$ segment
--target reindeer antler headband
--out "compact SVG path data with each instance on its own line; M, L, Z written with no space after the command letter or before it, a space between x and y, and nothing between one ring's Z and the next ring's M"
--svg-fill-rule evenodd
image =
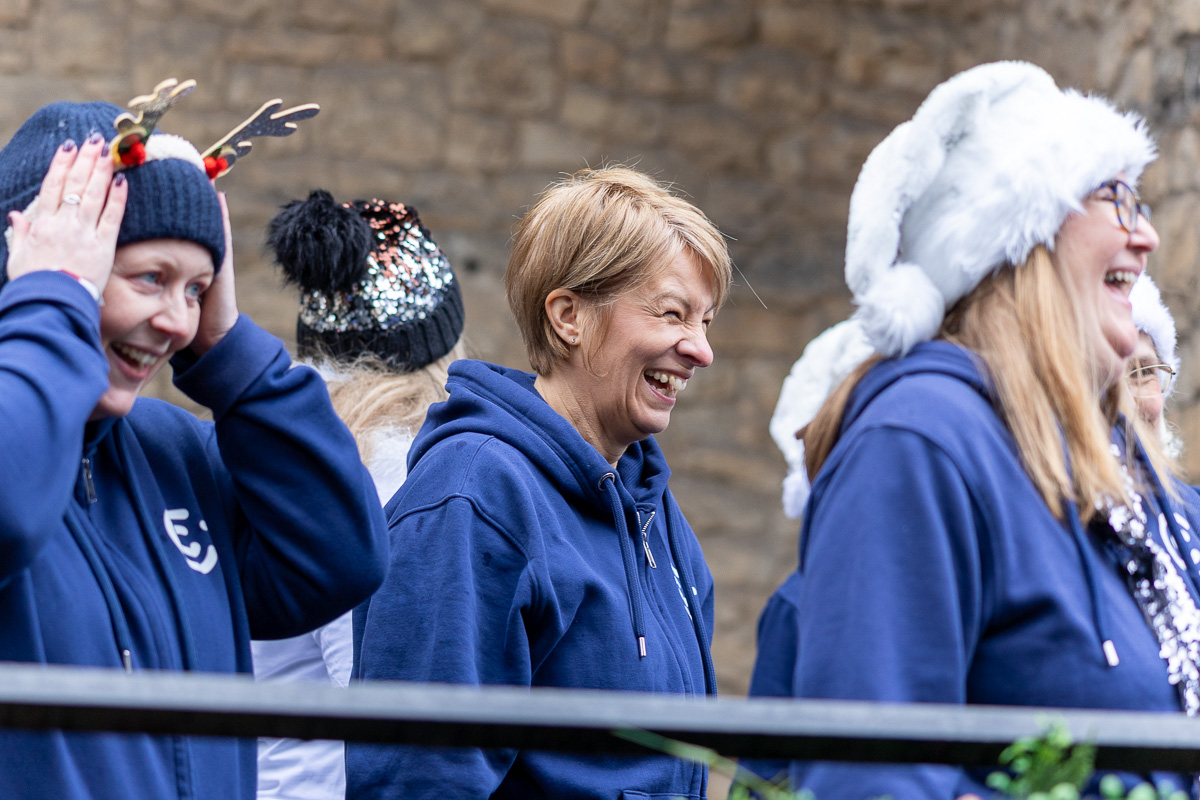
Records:
M197 86L193 79L179 83L175 78L160 82L151 94L135 97L127 104L130 111L120 114L113 123L118 132L110 146L116 169L138 166L156 157L150 140L161 117ZM212 181L228 173L238 159L248 154L252 147L251 138L265 136L286 137L297 129L297 122L314 117L320 110L317 104L303 104L281 111L282 99L273 99L263 104L252 116L202 153L199 165ZM190 160L190 152L181 152L167 143L179 137L169 137L164 143L164 152L157 157L178 157ZM156 140L170 135L159 134ZM147 153L147 145L151 145L152 151Z

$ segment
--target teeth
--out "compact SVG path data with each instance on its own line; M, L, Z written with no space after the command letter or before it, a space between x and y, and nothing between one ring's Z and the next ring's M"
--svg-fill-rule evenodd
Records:
M1115 270L1105 274L1105 280L1107 283L1120 284L1127 284L1132 285L1136 280L1137 276L1136 272L1128 270Z
M113 343L112 346L115 351L124 358L144 368L154 364L158 359L157 355L119 343Z
M648 373L649 377L668 388L670 397L686 388L688 381L660 371L657 371Z

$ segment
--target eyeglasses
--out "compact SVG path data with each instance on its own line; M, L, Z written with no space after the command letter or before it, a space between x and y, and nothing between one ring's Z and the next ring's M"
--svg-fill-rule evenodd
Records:
M1127 372L1132 392L1139 396L1149 392L1153 381L1157 381L1160 390L1165 394L1176 372L1172 367L1164 363L1137 366Z
M1151 219L1151 211L1148 205L1141 202L1135 190L1124 181L1116 179L1103 182L1095 191L1107 190L1112 193L1112 198L1099 198L1113 203L1116 210L1119 225L1128 233L1132 234L1136 231L1139 218Z

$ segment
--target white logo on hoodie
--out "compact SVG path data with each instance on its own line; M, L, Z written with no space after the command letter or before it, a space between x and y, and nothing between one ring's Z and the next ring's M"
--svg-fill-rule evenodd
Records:
M206 552L200 542L193 541L185 544L182 538L190 536L189 530L183 525L177 524L190 518L188 509L180 509L169 509L164 512L164 525L168 535L177 548L185 557L190 568L202 574L208 574L217 563L218 557L214 546L209 544ZM198 524L200 530L207 532L207 523L201 519ZM204 558L199 560L201 551L205 552Z

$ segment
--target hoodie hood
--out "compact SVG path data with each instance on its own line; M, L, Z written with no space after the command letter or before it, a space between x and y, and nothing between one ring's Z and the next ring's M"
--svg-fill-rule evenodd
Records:
M969 385L989 402L993 402L993 391L982 364L974 354L959 346L943 341L931 341L917 344L907 357L898 358L882 361L867 373L852 393L844 414L840 434L844 434L850 425L858 419L875 398L893 384L907 376L922 373L943 374L957 379Z
M541 469L554 486L566 497L606 511L610 507L600 483L604 476L615 471L575 428L543 399L534 386L535 374L466 358L453 363L448 370L448 400L432 406L408 456L410 473L424 454L444 439L463 433L476 433L495 437L518 450ZM615 469L621 484L636 503L658 503L667 490L670 473L664 455L652 436L630 446Z

